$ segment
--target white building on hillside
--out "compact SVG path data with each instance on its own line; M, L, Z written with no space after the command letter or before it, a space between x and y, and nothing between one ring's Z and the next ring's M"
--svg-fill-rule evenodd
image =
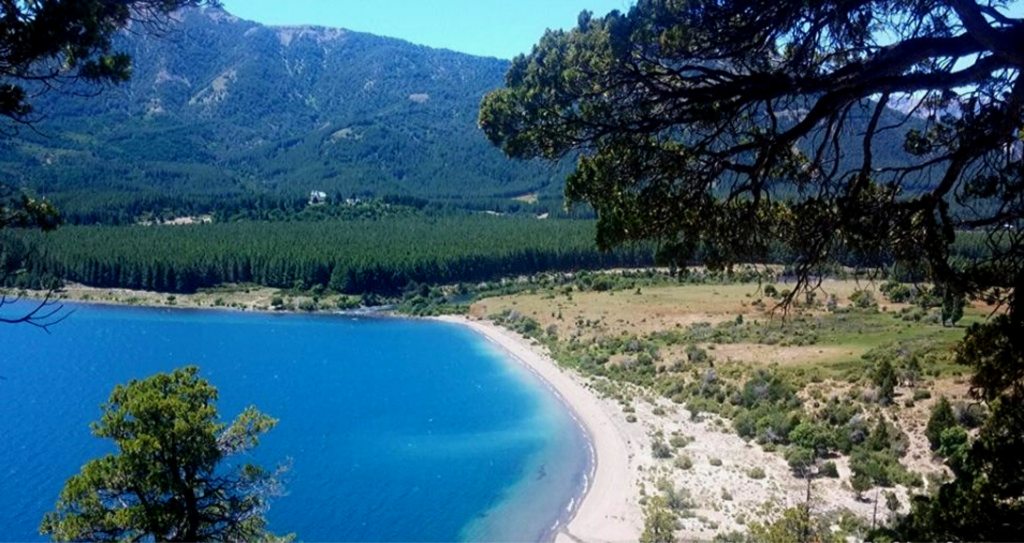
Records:
M327 200L327 194L324 192L315 190L310 192L309 204L311 205L325 203Z

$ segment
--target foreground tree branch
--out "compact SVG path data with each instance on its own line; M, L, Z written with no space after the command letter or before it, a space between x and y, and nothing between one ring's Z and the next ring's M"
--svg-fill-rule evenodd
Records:
M62 322L73 314L74 310L65 310L64 304L52 299L53 291L49 290L42 301L31 301L33 307L27 311L13 317L0 316L0 324L27 324L49 333L50 328ZM21 300L20 296L10 297L5 293L0 293L0 311L6 306L16 304Z
M547 33L531 54L514 59L505 86L484 98L479 123L489 138L512 157L558 159L578 153L580 162L567 187L568 202L593 204L599 215L599 243L606 246L637 239L656 239L665 246L664 259L684 262L698 248L731 237L744 249L723 257L721 265L763 258L780 241L808 274L852 251L863 265L925 258L939 281L957 282L979 270L957 270L947 265L948 247L958 230L992 221L996 193L1011 204L1021 199L1019 130L1024 109L1018 78L1022 63L1012 44L1024 43L1024 24L1001 13L999 4L904 1L879 6L868 1L806 3L759 0L723 2L642 1L627 14L613 12L600 20L585 13L575 31ZM998 216L1004 225L1017 225L1024 211L1020 205L999 206ZM903 116L884 103L915 103L918 114ZM1004 277L1003 284L974 284L975 295L1013 281ZM999 253L1011 260L1022 248L1003 244ZM891 29L900 39L878 35L878 29ZM900 141L890 126L906 126ZM995 160L1009 151L1017 160ZM906 20L923 21L906 30ZM872 150L885 148L884 159Z
M1009 451L1024 439L1024 408L1024 312L1018 294L1024 286L1024 130L1024 24L1000 0L819 0L640 0L626 13L615 11L600 19L583 12L574 30L546 32L530 54L514 58L503 87L484 97L478 123L489 139L512 158L557 160L573 155L578 162L565 187L568 204L588 203L598 214L597 243L603 248L638 240L658 241L660 261L675 268L700 259L711 268L728 268L740 262L785 261L796 282L789 303L837 265L903 270L906 278L931 281L950 305L964 296L991 299L1001 304L1002 317L970 331L960 362L976 369L973 394L994 413L970 452L972 471L958 474L958 485L944 487L943 499L922 499L896 539L1024 540L1024 471ZM973 258L952 258L952 246L968 240L980 249Z
M151 32L158 32L165 27L165 20L178 9L202 5L220 5L216 0L51 0L43 2L28 2L17 0L1 0L0 5L0 114L17 123L31 123L34 119L30 98L81 80L97 83L119 83L127 80L131 73L130 57L112 49L112 39L117 32L133 23Z

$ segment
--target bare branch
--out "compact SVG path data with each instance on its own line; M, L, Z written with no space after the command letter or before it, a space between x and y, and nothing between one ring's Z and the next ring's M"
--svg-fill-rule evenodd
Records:
M14 317L0 316L0 324L26 324L50 333L50 328L62 322L73 314L75 310L67 310L64 304L52 298L54 291L49 289L42 300L36 303L26 312ZM10 299L6 293L0 293L0 307L16 304L21 300L20 295Z

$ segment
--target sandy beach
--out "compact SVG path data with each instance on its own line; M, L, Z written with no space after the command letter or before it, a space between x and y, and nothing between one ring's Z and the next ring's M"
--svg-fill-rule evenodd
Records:
M766 521L781 510L803 502L807 491L806 481L794 475L782 455L770 453L734 434L730 421L708 414L695 419L682 407L636 388L637 401L630 402L639 420L630 423L619 402L599 395L581 375L558 366L541 345L488 321L462 317L440 317L445 321L470 327L509 353L548 383L574 411L588 433L594 449L596 466L588 489L570 521L559 529L554 540L559 543L637 542L643 530L644 514L640 504L643 496L655 493L658 481L669 481L692 499L693 507L681 520L677 537L684 540L709 540L719 533L747 530L747 521ZM849 511L867 521L877 514L874 503L882 493L875 489L861 501L844 484L851 474L847 457L834 459L841 477L815 480L811 508L818 513ZM691 459L693 466L679 470L671 462L653 457L652 444L655 435L685 435L690 443L676 454ZM907 488L895 487L902 509L910 502ZM762 469L764 476L755 478L748 474L753 466Z
M613 405L607 405L592 392L581 378L559 368L554 361L522 337L489 322L476 321L461 317L441 317L440 320L468 326L502 348L547 382L573 409L588 433L595 452L595 468L588 488L570 521L559 529L555 541L560 543L575 542L617 542L636 541L641 533L643 521L642 512L638 504L639 492L636 467L633 463L636 456L631 450L633 445Z

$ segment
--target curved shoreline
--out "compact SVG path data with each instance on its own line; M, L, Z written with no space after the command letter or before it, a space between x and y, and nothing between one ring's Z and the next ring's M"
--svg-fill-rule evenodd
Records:
M499 347L543 382L568 409L571 415L582 428L590 457L590 467L579 495L573 499L551 529L555 543L605 543L638 541L644 520L639 505L638 471L628 437L627 424L620 420L621 410L613 403L599 399L580 376L560 368L550 356L521 336L487 321L474 320L463 316L443 316L426 318L467 327ZM108 300L77 299L73 297L62 301L90 305L209 311L240 311L232 308L189 305L170 307L148 299L136 304ZM392 318L397 316L374 312L348 316ZM297 311L266 311L267 314L311 314ZM335 316L347 314L337 311L311 313Z
M467 318L448 316L435 319L465 326L497 345L543 380L570 409L579 424L584 428L591 455L591 468L580 498L569 505L568 522L559 522L555 527L555 543L633 541L639 538L639 527L642 523L637 506L631 497L636 488L636 475L630 465L629 447L607 409L581 379L562 370L550 357L540 352L526 340L492 323L471 320Z

